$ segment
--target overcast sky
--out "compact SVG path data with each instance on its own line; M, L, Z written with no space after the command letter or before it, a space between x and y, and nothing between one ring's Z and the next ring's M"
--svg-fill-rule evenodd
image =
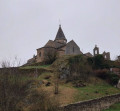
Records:
M93 53L93 49L96 43L100 49L100 53L101 53L105 50L106 51L111 52L111 58L113 59L117 56L115 55L120 55L120 0L0 0L0 61L3 60L10 58L14 58L16 56L24 61L25 61L33 56L33 54L36 54L36 49L41 47L44 46L49 39L54 40L55 37L59 26L59 19L60 19L62 27L63 30L68 41L72 40L72 39L78 44L80 48L83 53L89 52Z

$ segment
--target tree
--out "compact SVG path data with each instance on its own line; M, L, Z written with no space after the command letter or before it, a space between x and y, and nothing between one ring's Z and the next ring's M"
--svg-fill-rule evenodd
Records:
M45 63L47 64L51 64L55 61L57 57L57 53L56 50L52 49L48 50L46 50L45 55Z
M18 109L20 110L17 105L18 105L19 102L22 101L27 94L26 90L28 89L27 84L28 83L23 83L23 81L21 81L21 76L17 73L16 69L17 70L16 68L5 68L7 67L6 65L7 61L6 63L4 62L2 66L4 66L3 69L0 70L0 111L18 111Z

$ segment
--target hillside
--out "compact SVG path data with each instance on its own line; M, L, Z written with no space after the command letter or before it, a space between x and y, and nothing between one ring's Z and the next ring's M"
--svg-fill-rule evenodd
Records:
M22 68L23 70L26 69L31 70L29 69L34 69L34 70L38 69L39 70L43 69L47 70L43 72L38 76L39 77L34 79L37 81L42 81L42 88L43 88L50 93L51 96L53 96L58 99L61 105L67 104L80 101L87 100L100 97L117 93L120 93L120 90L116 88L111 85L105 80L103 80L93 74L92 66L89 64L86 57L79 55L77 56L65 56L58 59L51 65L33 66L27 66ZM58 95L54 95L54 91L56 82L55 83L56 79L58 83L58 91L59 91ZM48 71L51 70L51 72ZM59 79L56 78L59 77ZM49 82L49 86L48 84ZM39 91L39 88L38 89Z
M39 63L35 64L33 64L30 66L24 66L16 68L1 68L0 71L0 91L1 89L0 95L0 99L1 103L0 110L1 111L6 108L6 111L9 109L12 111L38 111L36 110L45 111L57 111L58 106L64 105L81 101L93 99L113 94L120 93L119 89L114 87L118 81L119 80L119 76L109 72L109 70L108 66L112 65L113 63L108 64L107 65L105 60L104 60L99 56L95 58L87 58L86 56L80 55L76 55L78 56L66 56L58 58L57 60L52 63L54 64L40 65ZM106 69L101 69L106 66Z

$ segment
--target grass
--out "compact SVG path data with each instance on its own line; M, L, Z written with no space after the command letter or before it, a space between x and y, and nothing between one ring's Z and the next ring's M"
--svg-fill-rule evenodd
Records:
M82 87L78 88L74 87L73 86L72 82L66 83L64 82L66 81L60 80L59 87L59 93L56 97L56 95L54 95L54 81L55 83L54 78L55 80L54 75L54 73L47 72L43 72L38 78L35 78L30 76L20 75L20 77L16 79L20 80L19 79L23 82L29 81L30 80L34 80L32 86L35 87L35 86L39 88L40 90L41 88L41 87L39 83L41 82L39 81L43 81L45 83L42 86L44 89L48 91L48 92L51 96L55 96L59 101L61 105L64 105L76 102L87 100L93 99L109 95L113 94L120 93L120 90L106 83L106 82L99 79L95 80L91 80L95 82L92 82L92 83L87 81L86 87ZM48 82L52 83L51 84L51 85L47 87L44 85ZM48 76L52 76L48 79L44 79ZM14 78L11 80L14 81L13 79L17 80Z
M115 93L120 93L120 90L110 85L104 81L100 80L97 79L98 84L97 82L96 84L94 83L87 84L87 86L86 87L82 87L78 88L74 87L72 83L71 82L67 83L67 84L61 81L60 80L59 87L59 94L55 97L57 97L61 105L69 104L72 103L82 101L98 98L103 97L108 95L117 94ZM44 86L44 90L45 88L49 93L50 91L50 95L53 95L54 93L53 88L54 90L54 74L52 73L44 73L38 77L38 80L45 80L44 78L47 76L51 75L52 77L49 79L45 81L49 81L51 82L51 86L47 87Z
M75 89L76 91L73 96L74 98L73 102L77 102L87 100L98 98L103 97L109 95L120 93L120 89L116 88L113 86L112 86L106 82L98 78L96 78L92 77L91 80L84 83L86 86L84 87L80 87L78 88L74 87L72 83L71 82L66 84L62 84L62 86L66 88L68 87L72 89Z
M118 103L113 105L108 109L104 110L102 111L120 111L120 103Z
M81 101L93 99L103 97L108 95L117 94L115 93L120 93L120 90L110 85L104 81L100 79L93 78L92 77L92 82L88 82L86 83L86 87L82 87L78 88L74 87L72 83L71 82L67 83L65 83L65 82L61 80L59 84L60 87L59 88L60 93L58 97L60 101L60 103L65 104L67 104ZM44 73L40 75L37 79L38 80L43 80L51 82L51 86L47 87L44 86L44 88L48 90L48 92L51 92L50 96L51 95L54 93L50 91L52 90L53 92L54 82L54 73L52 73L44 72ZM46 76L51 76L51 78L46 80L45 79ZM97 80L95 81L94 79L95 79Z
M29 66L21 67L21 69L33 69L37 68L38 69L43 68L47 68L51 65L42 65L38 66Z
M76 95L75 96L75 102L80 101L88 100L98 98L105 96L114 94L119 93L120 93L120 90L116 88L115 88L112 86L106 83L104 84L99 84L93 85L89 85L85 87L81 88L76 88L78 91Z
M115 93L120 93L120 90L106 83L107 84L100 84L94 85L92 84L85 87L77 88L73 87L70 83L66 85L60 84L59 85L59 94L55 97L57 97L61 105L64 105L77 102L82 101L93 99L103 97L108 95L117 94ZM44 88L51 94L49 95L54 95L54 84L51 85L53 86L45 87Z
M49 72L45 72L41 74L37 79L38 80L44 80L45 78L45 77L49 76L53 77L54 75L54 74ZM50 79L51 79L51 78L50 77Z

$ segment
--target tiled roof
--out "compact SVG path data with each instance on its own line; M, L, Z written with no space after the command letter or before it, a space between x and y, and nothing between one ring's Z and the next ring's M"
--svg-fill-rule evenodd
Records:
M44 47L48 47L59 48L65 45L51 40L50 39Z

